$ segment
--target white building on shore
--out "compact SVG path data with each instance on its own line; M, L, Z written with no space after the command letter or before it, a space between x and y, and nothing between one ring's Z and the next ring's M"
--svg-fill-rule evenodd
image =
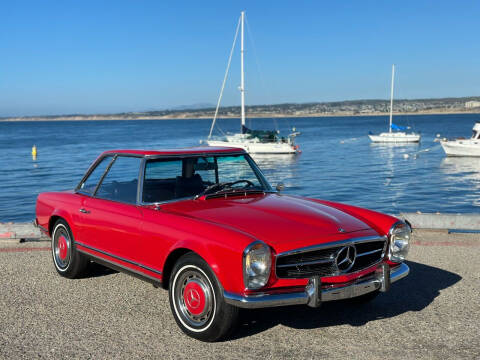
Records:
M465 108L473 108L480 107L480 101L469 101L465 103Z

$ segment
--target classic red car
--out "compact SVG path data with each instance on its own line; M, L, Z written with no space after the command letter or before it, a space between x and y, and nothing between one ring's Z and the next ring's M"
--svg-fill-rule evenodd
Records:
M176 322L186 334L204 341L214 341L226 337L233 328L240 308L256 308L302 304L317 307L323 302L349 298L368 300L389 289L390 284L406 276L410 269L403 262L408 252L411 229L407 224L394 217L361 208L338 203L282 194L272 188L250 156L241 149L206 147L158 151L118 150L103 152L88 170L76 188L71 191L42 193L38 196L35 222L52 240L53 261L58 274L69 278L80 277L90 260L129 273L169 290L170 305Z

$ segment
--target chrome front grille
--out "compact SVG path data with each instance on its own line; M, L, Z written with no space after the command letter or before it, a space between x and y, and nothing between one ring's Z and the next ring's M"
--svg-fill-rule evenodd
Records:
M303 248L290 251L277 255L276 266L276 275L280 278L304 278L314 276L319 276L324 277L356 272L362 270L378 263L382 260L385 254L387 243L387 237L363 237Z

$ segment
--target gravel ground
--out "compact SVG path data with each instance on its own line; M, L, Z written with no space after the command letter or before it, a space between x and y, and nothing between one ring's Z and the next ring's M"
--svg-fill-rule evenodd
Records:
M229 359L260 358L267 359L290 358L349 358L358 359L453 358L480 359L480 237L476 236L423 231L416 232L408 263L412 271L408 277L392 285L391 291L364 305L354 305L348 302L326 303L316 310L305 306L243 311L239 328L230 340L220 343L208 344L186 337L177 326L171 315L166 291L124 274L113 272L98 266L92 266L88 277L76 280L64 279L55 273L47 242L30 242L22 243L0 240L0 358L101 358L162 358Z

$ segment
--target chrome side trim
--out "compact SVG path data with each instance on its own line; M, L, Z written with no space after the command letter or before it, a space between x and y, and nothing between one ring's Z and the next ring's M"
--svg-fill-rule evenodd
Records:
M307 247L296 249L277 254L277 258L283 256L300 254L301 253L330 248L345 245L356 243L361 243L377 241L386 241L388 237L384 236L370 236L364 237L351 238L343 240L321 244L314 245Z
M97 263L117 271L123 272L145 281L151 282L153 284L157 287L161 285L162 281L159 279L149 275L137 270L118 264L120 263L115 263L99 256L89 253L83 250L77 249L80 252L84 254Z
M149 271L160 275L162 274L162 272L158 270L151 268L139 263L126 259L110 253L103 251L82 243L75 240L75 244L99 253L130 264ZM76 250L81 251L86 254L91 256L95 256L93 254L80 250L82 249L78 249ZM103 259L103 260L108 261L108 260Z
M393 283L407 276L410 270L407 264L403 263L395 267L391 268L384 264L378 267L377 271L368 276L346 284L322 286L319 277L311 278L304 291L298 292L279 294L260 293L253 295L244 296L224 291L224 297L225 301L232 305L243 308L259 308L306 304L310 306L317 307L323 302L351 298L363 295L377 290L386 291L389 289L389 284Z

